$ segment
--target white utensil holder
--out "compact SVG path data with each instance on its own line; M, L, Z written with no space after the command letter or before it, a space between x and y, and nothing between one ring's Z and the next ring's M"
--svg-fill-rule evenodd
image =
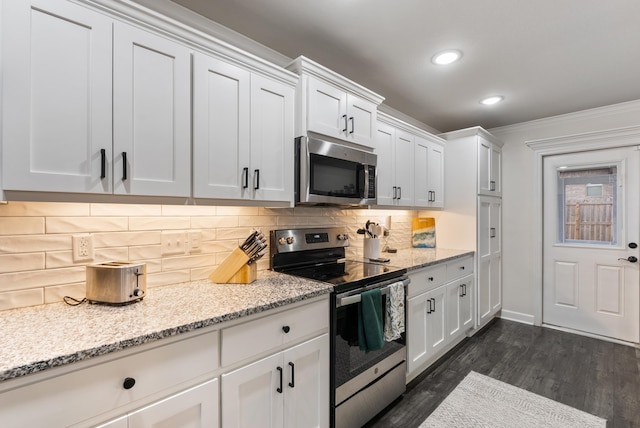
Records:
M364 258L371 259L375 259L380 258L380 238L365 238L363 246Z

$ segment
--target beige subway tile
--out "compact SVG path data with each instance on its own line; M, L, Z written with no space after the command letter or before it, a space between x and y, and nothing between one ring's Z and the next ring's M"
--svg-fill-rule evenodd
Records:
M108 248L100 248L95 250L93 263L103 263L109 261L130 261L129 247L110 247Z
M161 244L161 231L142 231L140 232L123 232L101 233L94 233L93 236L94 248L116 246L136 246Z
M46 233L77 233L119 231L126 231L128 227L128 218L124 217L48 217L46 220Z
M71 235L14 235L10 236L0 236L0 253L19 253L41 251L50 251L71 249L72 245L72 239Z
M229 216L217 216L191 217L191 228L196 229L211 229L225 227L238 227L238 216L231 215Z
M201 240L204 241L211 241L216 240L216 235L217 237L216 230L214 229L199 229L201 233Z
M0 217L0 235L18 235L41 234L45 233L45 217Z
M89 204L79 203L64 203L42 202L16 202L10 201L5 205L0 205L0 217L9 216L23 216L27 217L32 216L89 216Z
M214 271L214 266L208 266L204 267L200 267L192 268L191 271L191 276L190 280L193 281L203 280L208 279L209 275Z
M161 259L142 259L140 260L130 260L133 262L139 263L143 263L146 265L146 269L147 275L154 273L158 273L162 272L162 263Z
M129 257L131 260L154 259L160 259L162 256L161 245L148 245L146 246L133 246L129 247Z
M217 209L217 215L221 216L248 215L259 215L259 207L247 207L225 206L218 206Z
M46 267L51 269L65 267L74 266L73 255L72 251L51 251L46 253ZM85 264L91 263L90 261Z
M5 292L0 292L0 311L30 306L41 305L44 303L44 295L43 288L36 288L34 289Z
M215 257L211 254L206 255L195 255L180 257L162 258L162 271L172 271L184 269L189 269L197 267L213 266L215 263Z
M143 204L114 204L110 203L106 204L99 204L95 203L91 205L91 216L118 216L122 217L127 216L160 216L162 213L161 205Z
M203 242L201 245L201 253L209 253L230 252L234 249L238 247L241 242L237 239L233 239L229 240L224 240Z
M294 216L316 216L321 214L322 212L322 208L318 207L314 207L298 206L293 209L294 211Z
M251 234L252 230L250 227L243 227L239 228L222 228L217 230L217 239L219 240L240 239L244 240Z
M166 217L159 216L161 217L131 217L129 220L129 230L171 230L190 229L190 217L172 217L164 216Z
M305 217L307 224L312 227L321 226L331 226L343 223L335 218L333 217L316 216L318 217ZM344 217L338 217L338 219L344 219Z
M185 205L162 205L162 215L165 216L215 216L217 213L215 206L207 206Z
M66 295L77 300L81 300L86 297L86 282L81 282L79 283L65 284L57 286L44 287L44 303L48 304L53 303L61 302Z
M86 279L84 266L67 268L38 270L13 273L0 274L0 292L4 291L25 290L25 289L83 281Z
M177 284L190 281L190 270L180 270L178 271L169 271L157 273L149 274L147 276L147 289L151 288L166 285ZM148 291L148 293L152 293L154 291Z
M0 255L0 273L16 272L23 271L37 270L45 268L45 254L40 252L41 253L28 253L12 254Z
M238 216L238 226L246 226L251 227L257 229L262 229L266 227L272 227L277 225L277 216Z
M294 212L294 208L276 208L260 207L259 210L259 215L276 216L293 216Z

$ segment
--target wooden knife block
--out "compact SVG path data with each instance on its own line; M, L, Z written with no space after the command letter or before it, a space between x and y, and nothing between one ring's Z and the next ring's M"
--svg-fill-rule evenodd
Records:
M249 258L240 248L236 248L216 269L209 277L212 282L221 283L230 283L247 284L257 280L257 263L247 264Z

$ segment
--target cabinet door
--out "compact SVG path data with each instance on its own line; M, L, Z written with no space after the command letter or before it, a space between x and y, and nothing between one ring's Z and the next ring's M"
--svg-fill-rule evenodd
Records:
M205 427L218 427L218 408L219 404L218 393L218 380L214 379L198 386L172 396L141 409L129 415L129 421L128 428L167 427L196 428Z
M478 194L492 195L491 186L491 168L492 144L488 141L480 137L477 138L478 162Z
M460 300L460 324L462 332L464 332L474 327L474 315L475 297L474 276L468 276L460 282L462 296Z
M375 143L375 134L377 118L377 108L375 104L352 95L347 95L347 106L348 126L346 136L348 140L352 140L356 143L370 147L374 147Z
M194 136L193 177L194 197L203 198L217 198L238 199L250 197L249 167L250 133L250 75L248 71L200 53L194 53L193 88L193 120Z
M490 188L493 189L492 192L495 196L501 196L501 149L498 145L492 144L491 152L490 171Z
M430 143L428 162L428 176L427 180L430 190L433 192L430 196L430 207L435 207L444 208L444 157L445 155L443 146L434 143Z
M478 197L478 273L477 282L478 304L478 324L480 325L492 318L501 307L501 199L494 197Z
M433 290L409 299L407 305L407 371L411 373L425 363L436 353L443 349L446 344L447 336L445 328L445 303L446 286L442 286Z
M114 194L173 196L189 197L191 193L190 117L191 62L189 49L172 41L116 21L114 29L114 160L113 164Z
M313 131L329 136L342 139L346 138L348 128L347 105L347 94L343 91L336 88L313 77L308 77L307 122L307 126L308 130Z
M413 171L414 165L414 136L406 132L400 130L396 130L394 142L395 144L394 154L395 174L395 182L396 190L395 205L407 207L412 207L414 202L413 187L414 175Z
M251 75L251 165L249 174L251 178L250 183L253 198L257 200L280 201L293 202L293 160L294 150L293 146L294 134L294 88L257 75Z
M285 380L285 404L284 427L296 428L301 427L329 427L329 338L328 333L296 346L284 352L284 360L286 373Z
M283 360L282 352L243 367L227 374L222 375L221 388L222 399L221 418L223 427L243 428L265 427L274 428L283 426L284 387L285 387Z
M461 319L463 288L460 281L454 281L446 285L446 327L448 341L454 341L462 333Z
M3 187L9 190L108 193L112 191L109 167L112 153L112 20L71 2L56 0L34 0L30 1L4 1L2 5L3 77ZM105 163L104 178L101 178L103 158Z
M414 184L415 188L414 192L415 198L414 205L424 207L443 207L444 191L443 185L444 181L444 148L437 144L430 142L423 138L415 136L415 142L414 165Z
M394 186L395 179L394 172L394 147L395 129L391 126L378 121L376 128L376 145L375 149L377 156L377 205L393 205L394 201Z

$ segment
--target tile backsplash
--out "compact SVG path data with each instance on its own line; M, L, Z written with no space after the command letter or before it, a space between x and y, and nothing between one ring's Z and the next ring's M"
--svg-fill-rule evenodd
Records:
M85 265L112 260L145 262L147 266L147 288L207 278L216 266L256 228L268 235L269 230L296 227L338 225L348 227L352 243L347 254L352 257L362 256L362 236L355 233L368 220L379 222L391 218L390 236L383 241L383 246L406 248L411 246L411 220L419 212L408 210L369 210L310 207L282 208L203 206L26 202L10 202L0 206L0 310L58 302L66 295L81 299L85 294ZM162 255L162 234L171 231L199 232L199 247L180 254ZM91 235L94 249L94 259L75 263L72 249L73 235ZM258 262L258 270L268 269L268 256Z

